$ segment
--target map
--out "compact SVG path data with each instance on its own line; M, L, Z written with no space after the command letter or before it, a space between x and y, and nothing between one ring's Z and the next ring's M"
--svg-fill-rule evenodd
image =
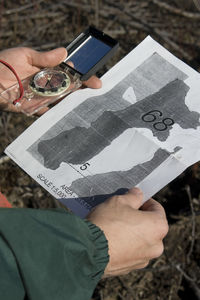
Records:
M174 165L174 171L169 170L169 176L171 180L187 167L183 158L188 156L188 143L185 138L186 137L198 147L200 134L200 110L198 105L192 109L197 101L191 96L195 97L195 89L200 82L200 75L170 54L166 55L167 51L149 37L139 47L143 47L147 54L139 65L128 72L126 67L134 63L134 50L125 58L127 62L120 61L117 67L107 73L113 85L103 93L94 95L87 91L87 97L76 105L72 106L67 113L63 114L64 103L58 104L54 109L57 119L51 126L50 116L48 120L49 124L43 133L34 134L34 140L28 142L24 150L37 171L25 166L26 159L21 156L16 159L16 147L10 146L6 149L6 153L11 156L18 163L33 177L56 197L79 215L84 216L92 208L114 194L122 194L132 187L147 185L148 189L146 196L152 196L157 187L153 185L152 181L162 168ZM35 128L39 128L45 120L45 115L36 122ZM120 73L120 63L125 75L119 81ZM152 43L151 52L146 44ZM15 153L11 154L10 148L15 148ZM68 97L75 97L76 93ZM64 105L69 106L67 100ZM189 98L193 99L188 104ZM19 160L25 161L20 164ZM137 63L137 52L135 59ZM161 185L158 189L162 187L162 178Z

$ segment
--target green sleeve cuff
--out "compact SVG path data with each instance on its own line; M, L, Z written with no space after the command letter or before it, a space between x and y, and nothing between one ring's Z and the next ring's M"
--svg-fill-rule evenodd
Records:
M95 273L92 276L93 280L97 281L96 282L96 283L100 280L109 261L108 248L108 242L102 230L98 227L92 223L86 220L85 221L89 228L91 233L91 239L93 242L95 246L96 250L94 254L95 263L96 267Z

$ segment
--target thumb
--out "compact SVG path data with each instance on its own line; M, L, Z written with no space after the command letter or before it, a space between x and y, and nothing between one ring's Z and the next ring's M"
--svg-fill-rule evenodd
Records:
M44 52L33 51L31 54L32 61L32 65L39 68L44 67L53 67L59 64L66 59L67 55L67 51L63 46L62 48L58 48L50 51Z
M127 206L128 205L134 209L139 209L142 205L143 198L143 194L141 190L138 188L135 187L131 189L124 195L123 194L124 200L124 204L125 202Z

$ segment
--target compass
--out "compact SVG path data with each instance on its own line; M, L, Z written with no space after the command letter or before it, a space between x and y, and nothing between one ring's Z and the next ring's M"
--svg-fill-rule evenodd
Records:
M69 88L70 84L71 81L69 76L64 72L59 70L51 69L44 69L33 76L29 84L29 86L33 92L41 96L55 96L60 94L64 92Z
M114 53L118 46L118 42L103 32L95 28L90 26L73 40L66 48L68 55L60 64L50 68L46 68L42 69L21 81L19 77L13 68L5 62L3 62L16 76L18 83L6 90L8 101L15 105L20 106L20 111L28 115L31 115L37 112L44 107L46 107L60 100L69 94L77 90L92 76L99 70ZM15 100L10 99L10 93L16 95ZM20 95L18 92L19 89Z

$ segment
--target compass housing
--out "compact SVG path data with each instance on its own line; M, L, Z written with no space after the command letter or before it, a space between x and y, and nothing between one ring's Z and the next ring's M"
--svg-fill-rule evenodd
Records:
M33 92L42 96L53 96L62 94L63 92L69 88L71 80L70 79L68 75L64 72L60 70L52 69L45 69L35 74L31 79L29 84L31 89Z

